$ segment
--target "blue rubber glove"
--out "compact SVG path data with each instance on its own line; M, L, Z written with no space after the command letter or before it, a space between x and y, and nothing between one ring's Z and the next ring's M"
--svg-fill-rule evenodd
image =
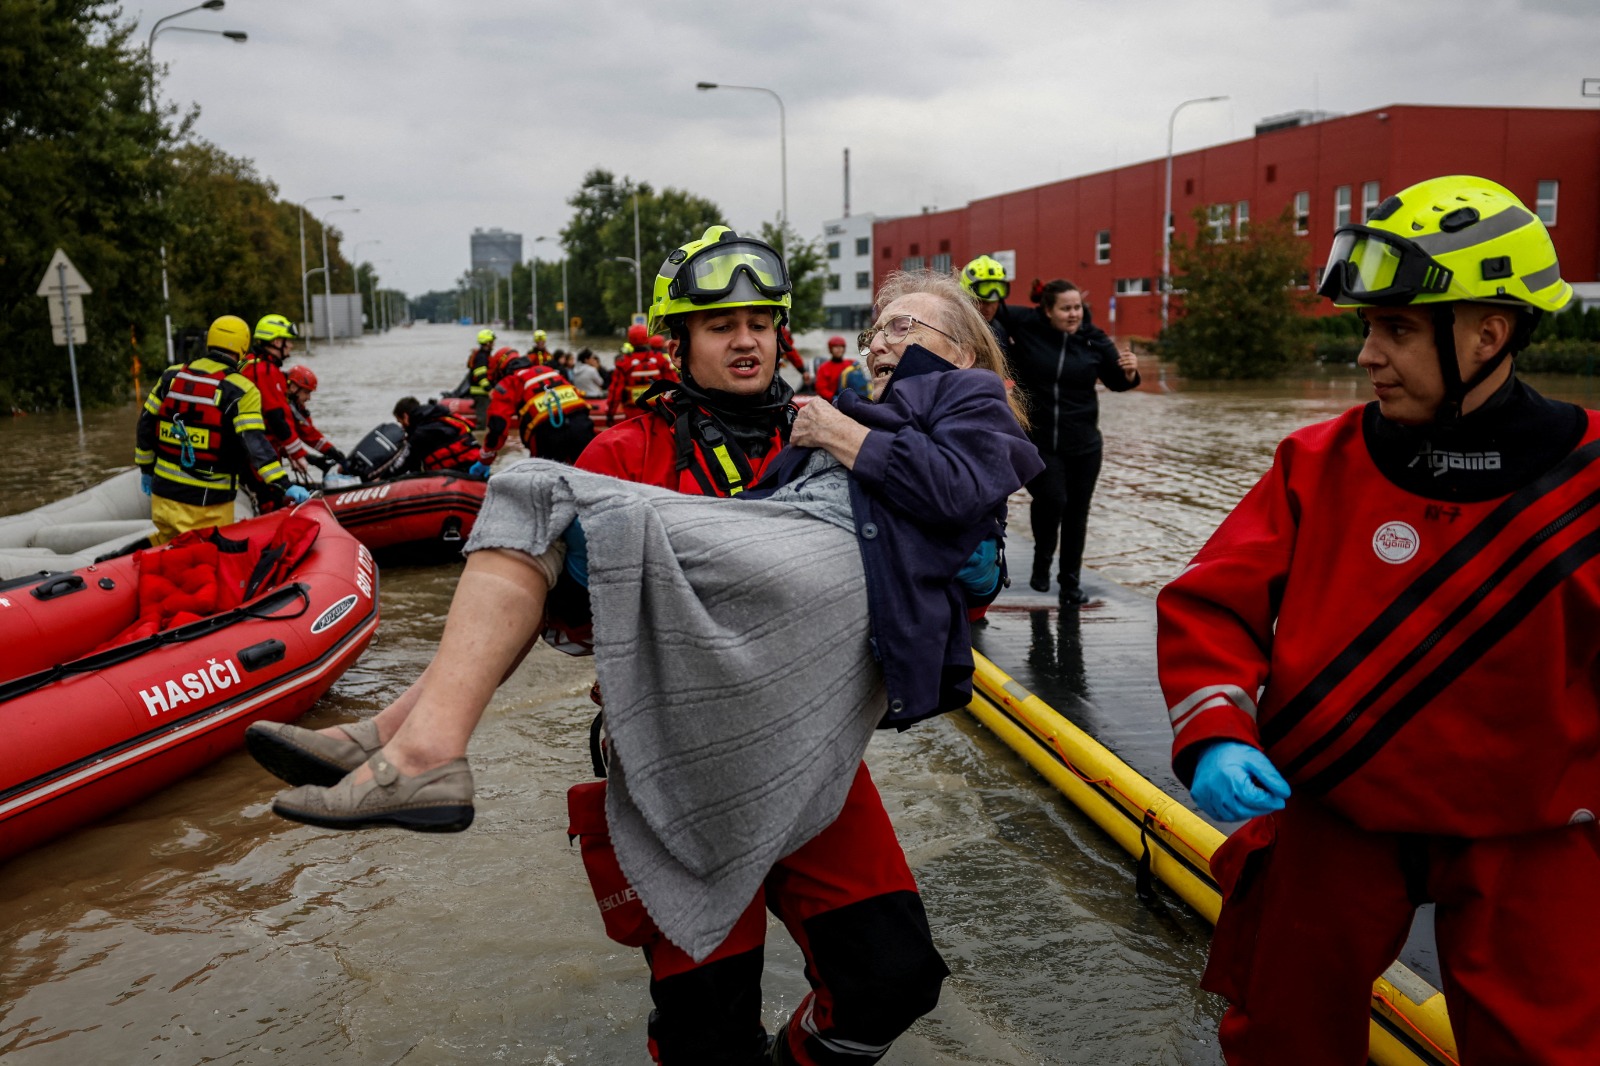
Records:
M480 478L487 478L491 470L491 465L480 461L473 464L468 471L469 476Z
M579 519L575 518L563 535L563 539L567 547L564 569L565 573L587 589L589 582L586 535Z
M286 495L290 502L297 505L303 503L310 498L311 494L309 490L303 486L299 485L291 485L286 490Z
M958 572L957 579L968 593L976 597L984 597L994 592L1000 579L998 540L992 537L984 540Z
M141 491L144 495L148 496L152 495L153 489L153 474L147 473L141 473L140 482Z
M1219 739L1206 747L1199 756L1190 791L1198 806L1213 819L1229 822L1241 821L1282 809L1291 790L1289 785L1262 751L1246 743Z

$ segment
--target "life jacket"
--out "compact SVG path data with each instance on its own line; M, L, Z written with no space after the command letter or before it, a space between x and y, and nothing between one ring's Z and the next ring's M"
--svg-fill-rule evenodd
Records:
M232 491L235 486L235 474L225 468L224 451L228 428L223 386L226 379L237 371L234 366L208 358L185 365L176 371L161 401L154 473L165 479L202 488Z
M287 381L280 364L270 358L252 350L247 352L240 362L238 372L255 384L262 397L262 412L268 435L282 454L302 458L308 450L297 432L287 390Z
M693 495L729 497L737 495L756 483L784 446L796 412L791 405L775 422L765 455L758 458L749 456L733 437L710 412L687 398L675 396L670 386L663 386L643 399L652 416L662 419L672 427L676 468L679 473L678 490Z
M645 392L659 380L675 380L670 364L665 357L653 352L642 352L636 354L618 367L617 373L623 377L622 394L624 403L638 407Z
M546 366L531 367L520 374L522 397L518 412L521 436L526 441L534 430L547 423L559 428L570 415L582 410L587 418L588 404L580 392L554 369Z
M420 465L422 470L446 469L465 469L478 460L481 454L480 447L473 436L471 424L455 415L445 415L429 422L448 425L457 431L456 438L421 456Z

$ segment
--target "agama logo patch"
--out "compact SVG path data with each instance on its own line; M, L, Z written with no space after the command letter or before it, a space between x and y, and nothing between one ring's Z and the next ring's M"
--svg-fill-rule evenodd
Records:
M1416 529L1407 523L1400 521L1390 521L1380 526L1374 534L1372 544L1375 552L1379 558L1386 562L1396 564L1407 562L1417 554L1420 546L1420 538Z

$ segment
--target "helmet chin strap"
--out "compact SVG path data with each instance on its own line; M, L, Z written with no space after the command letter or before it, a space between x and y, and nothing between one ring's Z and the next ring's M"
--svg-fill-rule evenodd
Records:
M1496 354L1486 362L1467 380L1461 378L1454 332L1455 320L1454 303L1433 304L1431 310L1436 350L1445 388L1445 397L1434 420L1436 424L1451 424L1460 418L1465 400L1472 390L1492 376L1518 346L1514 338L1509 338Z

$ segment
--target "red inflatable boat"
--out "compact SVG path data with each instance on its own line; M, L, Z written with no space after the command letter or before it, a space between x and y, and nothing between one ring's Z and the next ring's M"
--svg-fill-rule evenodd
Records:
M470 533L485 496L487 481L454 473L420 473L351 488L326 491L324 497L337 520L384 563L425 563L458 559L465 540Z
M6 649L0 672L0 861L89 821L111 814L238 748L247 725L258 720L290 721L304 713L360 656L378 626L377 573L370 553L336 522L326 506L314 502L180 541L69 572L40 574L0 583L0 645ZM206 602L227 607L206 614L195 609Z

